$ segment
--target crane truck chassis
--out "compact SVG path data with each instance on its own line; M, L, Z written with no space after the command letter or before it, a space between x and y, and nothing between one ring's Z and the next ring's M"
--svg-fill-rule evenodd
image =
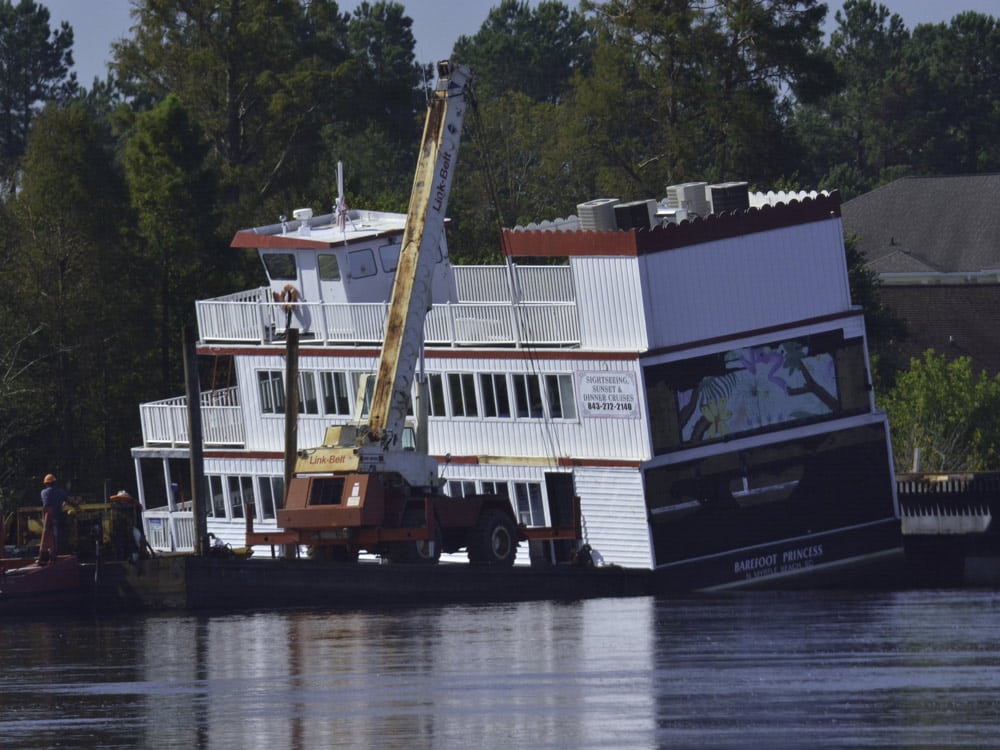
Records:
M401 445L418 360L421 356L426 311L431 305L429 280L435 260L427 249L440 246L468 91L469 71L439 63L439 82L429 105L401 246L367 418L356 423L328 427L321 447L297 451L295 468L286 491L284 507L276 512L277 532L255 532L252 511L247 513L246 544L308 546L313 557L337 561L355 561L362 550L380 555L391 562L436 562L442 553L466 549L471 563L500 566L513 565L519 541L562 541L570 543L581 538L580 500L563 489L549 498L550 510L558 520L552 527L531 527L517 522L509 499L494 495L454 497L442 494L437 462L426 450L405 450ZM427 430L426 414L419 414L418 430ZM417 442L426 447L426 433ZM426 386L418 382L418 393ZM428 399L420 396L418 406Z
M495 495L452 497L441 494L418 494L389 475L377 473L355 473L343 475L299 475L292 483L286 496L286 507L278 513L278 522L284 530L273 532L253 531L253 513L247 513L247 543L254 545L292 545L309 546L314 559L345 562L356 561L361 550L380 555L391 563L436 563L442 552L451 553L466 549L470 563L500 566L514 565L519 541L577 540L581 538L579 497L567 498L566 526L532 527L516 522L509 499Z

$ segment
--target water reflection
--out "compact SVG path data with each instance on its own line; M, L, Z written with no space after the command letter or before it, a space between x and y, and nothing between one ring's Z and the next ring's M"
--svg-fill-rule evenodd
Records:
M90 621L0 621L0 747L92 746L123 747L412 748L416 747L651 748L673 745L946 745L991 743L1000 685L1000 650L990 636L1000 596L985 592L758 594L707 598L607 600L373 611L151 617Z

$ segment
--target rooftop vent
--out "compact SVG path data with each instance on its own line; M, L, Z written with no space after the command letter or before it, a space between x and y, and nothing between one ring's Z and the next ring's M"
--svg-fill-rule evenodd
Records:
M655 199L644 200L618 204L614 208L615 217L618 228L623 230L632 229L650 229L655 221L657 206Z
M580 220L581 230L595 230L604 231L613 230L618 228L615 215L615 207L620 201L616 198L603 198L589 201L577 205L577 210Z
M710 185L708 189L711 200L712 212L716 214L735 211L744 211L749 208L749 194L747 182L728 182Z
M667 205L671 208L681 208L696 216L707 216L711 211L706 194L707 182L691 182L674 185L667 187Z
M688 219L688 212L686 209L669 207L664 204L658 205L656 213L656 221L658 225L664 226L667 224L678 224Z

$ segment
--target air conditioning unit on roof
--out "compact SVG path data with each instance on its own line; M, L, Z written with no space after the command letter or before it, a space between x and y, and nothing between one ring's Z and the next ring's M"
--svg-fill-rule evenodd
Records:
M674 185L667 187L667 199L668 207L686 209L689 215L706 216L711 212L706 193L707 182L691 182Z
M615 216L615 207L620 201L616 198L602 198L585 202L577 205L577 210L580 221L581 229L603 231L614 230L618 228Z
M617 204L614 208L615 216L618 228L624 230L636 228L647 230L653 226L656 217L657 205L654 199Z
M711 200L711 211L717 214L734 211L744 211L749 208L749 194L747 182L728 182L710 185L708 189Z

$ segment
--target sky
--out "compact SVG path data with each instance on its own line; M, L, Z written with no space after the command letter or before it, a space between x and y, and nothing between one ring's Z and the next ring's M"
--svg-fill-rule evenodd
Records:
M104 79L110 54L110 45L114 40L129 36L130 16L130 0L35 0L49 9L52 27L65 20L72 26L75 38L73 50L78 81L89 88L95 76ZM491 8L499 4L499 0L462 0L456 3L447 3L449 10L442 10L442 0L401 0L413 22L413 30L416 41L416 56L419 62L429 62L448 57L458 36L475 34L486 18ZM902 16L907 27L912 29L916 24L946 22L962 11L970 10L1000 18L1000 0L880 0L889 10ZM829 7L828 24L832 23L834 12L843 4L838 0L826 0ZM346 0L338 5L344 11L351 12L360 2ZM575 0L563 0L572 7L576 6Z

